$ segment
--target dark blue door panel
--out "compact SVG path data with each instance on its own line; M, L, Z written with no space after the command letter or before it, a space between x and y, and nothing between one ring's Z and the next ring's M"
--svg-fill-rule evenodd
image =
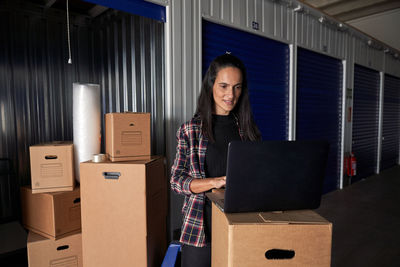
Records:
M246 67L248 78L248 85L251 105L255 120L262 134L264 140L283 140L287 139L288 125L288 90L289 68L289 50L288 45L253 34L203 20L202 45L202 57L203 75L214 58L228 51L242 60Z
M354 71L354 82L353 105L352 151L355 155L357 159L357 175L351 179L353 183L374 174L377 166L378 127L379 125L379 97L380 77L379 72L355 64Z
M390 75L385 75L384 86L383 118L382 131L382 143L381 164L380 169L381 171L388 168L392 167L398 164L399 156L399 139L400 137L399 132L400 122L399 124L400 100L400 78L395 77Z
M330 151L328 159L327 168L324 184L324 192L328 192L338 188L340 177L341 137L342 91L342 87L343 67L341 61L330 57L307 50L302 48L298 48L297 85L296 124L296 140L313 139L321 139L329 141L330 145Z
M166 22L166 7L159 5L143 0L87 0L83 1L89 2L103 6L134 14L157 20L162 22Z

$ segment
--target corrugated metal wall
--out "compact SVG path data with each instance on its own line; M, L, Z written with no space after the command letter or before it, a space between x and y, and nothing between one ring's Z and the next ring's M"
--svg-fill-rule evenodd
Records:
M384 64L384 69L386 73L397 77L400 77L400 62L398 58L393 57L393 55L387 54L385 54L384 58L385 66Z
M377 70L383 70L384 66L384 52L371 45L368 45L368 41L366 38L356 37L358 36L353 36L354 42L354 59L355 63L370 68Z
M93 30L91 31L93 52L93 65L95 76L95 82L100 84L102 95L102 113L131 111L138 112L151 112L152 130L152 154L165 155L164 93L165 89L164 78L164 24L151 19L136 16L121 12L111 11L92 22ZM102 126L104 137L104 120Z
M333 57L341 58L345 57L347 41L348 41L346 34L335 26L328 23L319 23L318 18L305 13L296 13L297 21L296 20L297 36L297 43L298 45L308 49L326 53Z
M56 12L45 15L36 10L13 7L2 9L0 16L1 21L0 66L3 70L0 78L1 104L1 115L2 119L0 140L1 146L1 158L6 158L11 160L16 178L16 189L19 185L28 184L30 175L29 146L41 142L55 140L72 140L72 82L77 80L88 81L93 80L92 69L92 64L82 64L90 62L91 52L90 54L89 27L83 24L79 25L75 24L71 29L74 50L73 65L66 64L67 56L65 26L63 18ZM8 192L14 197L17 192Z
M248 30L258 34L275 38L282 41L289 41L293 39L293 28L289 26L292 25L293 17L289 9L285 6L273 1L261 1L253 0L249 1L235 0L221 0L217 1L213 0L205 0L201 2L202 17L205 17L217 20L221 23L230 24L234 25L240 28Z
M68 55L66 35L65 15L62 11L46 10L33 6L16 6L0 6L0 112L0 159L10 159L16 176L14 191L1 195L2 203L18 200L18 185L30 184L29 157L29 146L41 142L57 140L72 140L72 82L100 83L102 92L102 112L139 111L152 112L152 153L165 155L164 86L164 24L148 19L111 10L94 21L82 16L72 16L71 34L72 48L72 65L67 64ZM19 216L19 210L2 212L8 216Z
M1 67L5 69L7 74L3 76L1 82L2 100L8 104L9 108L2 110L2 116L10 122L3 125L2 133L10 133L5 136L1 135L2 143L1 156L18 160L16 165L18 176L24 184L29 174L29 145L50 140L72 140L72 115L70 114L72 106L72 82L78 80L90 81L91 64L87 65L76 64L70 65L66 64L67 55L65 47L66 41L64 22L55 16L46 17L29 11L15 10L11 12L4 11L1 15L2 35L2 48ZM90 54L88 34L88 27L83 25L73 25L72 33L73 44L81 54L76 53L73 59L75 63L79 57L81 61L89 61ZM87 40L83 42L82 38ZM81 42L77 42L78 38Z

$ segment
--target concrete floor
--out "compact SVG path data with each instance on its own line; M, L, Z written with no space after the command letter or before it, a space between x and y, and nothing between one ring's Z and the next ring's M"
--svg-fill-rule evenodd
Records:
M400 266L400 166L395 167L381 172L381 174L369 177L343 189L329 193L323 196L321 205L317 212L333 223L332 258L332 267L363 266L363 267L372 266Z
M375 267L400 266L400 165L382 173L365 179L343 189L329 193L323 196L321 205L317 212L333 223L332 262L332 267L366 267L371 266ZM17 222L0 225L0 266L27 266L26 245L26 233Z
M28 266L26 245L27 243L27 231L23 228L19 222L14 221L8 223L0 224L0 266L9 267L23 267Z

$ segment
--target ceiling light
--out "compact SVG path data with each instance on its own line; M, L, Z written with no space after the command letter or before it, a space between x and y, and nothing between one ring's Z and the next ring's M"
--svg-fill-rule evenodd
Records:
M303 10L302 9L301 5L297 5L293 10L294 12L298 12Z

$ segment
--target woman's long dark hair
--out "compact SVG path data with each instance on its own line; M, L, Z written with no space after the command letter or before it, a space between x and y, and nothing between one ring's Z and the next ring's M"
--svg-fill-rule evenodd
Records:
M228 67L234 67L240 69L242 76L242 89L241 94L235 108L231 111L237 118L241 130L242 130L244 139L254 141L261 139L261 135L254 121L250 105L247 83L246 70L244 65L241 60L234 56L227 53L228 54L221 55L215 58L211 63L204 77L201 90L198 100L196 113L202 121L202 132L208 139L214 142L214 139L212 125L212 115L215 110L215 104L213 96L213 88L218 72L222 69Z

